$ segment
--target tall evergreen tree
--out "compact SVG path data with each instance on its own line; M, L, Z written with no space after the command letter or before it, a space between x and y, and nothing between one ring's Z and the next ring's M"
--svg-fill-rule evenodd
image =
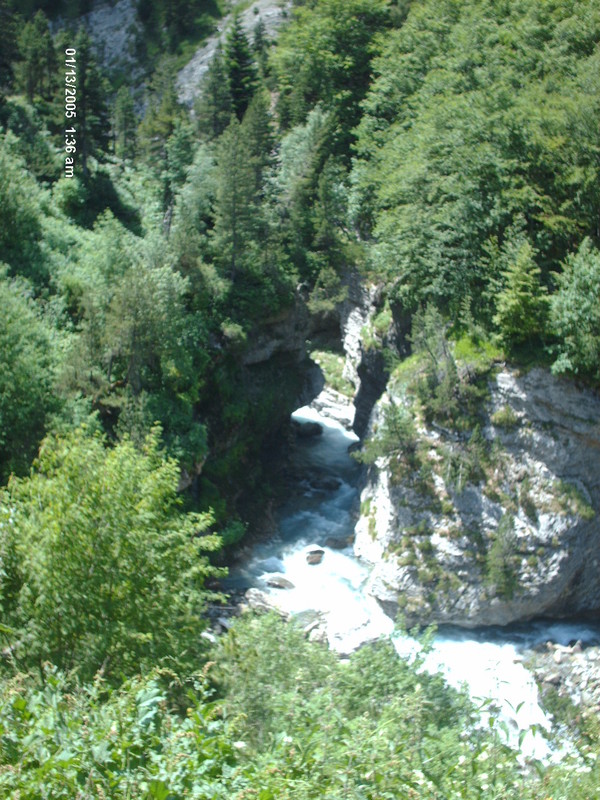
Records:
M41 95L48 99L53 89L56 77L57 63L54 46L47 19L44 13L40 10L36 14L33 20L25 24L18 38L18 42L21 59L16 68L18 86L27 96L29 103L33 101L35 95Z
M96 59L88 33L82 27L77 34L74 44L77 54L77 117L72 121L77 130L78 151L81 157L81 167L85 179L89 174L88 158L94 157L99 159L108 148L110 128L110 121L107 100L107 86Z
M254 27L253 34L252 48L259 66L262 77L264 78L268 71L268 51L270 43L267 33L266 25L261 17Z
M222 48L220 44L210 64L207 74L202 86L202 91L197 101L195 110L199 133L209 139L215 139L222 134L228 125L233 111L233 103L229 85L229 79Z
M179 41L187 35L194 23L194 17L197 10L197 4L188 0L164 0L164 21L167 33L168 43L169 49L174 52Z
M541 272L535 261L535 252L526 238L520 245L504 274L505 286L497 297L497 312L493 320L499 327L502 340L509 347L521 344L534 337L544 335L549 306L546 289L540 282Z
M251 154L242 127L234 115L229 126L219 141L218 154L216 213L214 232L215 252L223 269L233 282L242 267L256 219L255 196L256 196L255 171L251 162Z
M7 0L0 0L0 103L1 103L4 91L12 84L13 74L12 63L17 54L16 39L16 24L14 15Z
M122 158L131 158L135 155L136 143L136 120L133 102L130 92L126 86L122 86L117 93L113 115L113 127L115 150L116 155Z
M261 193L264 170L271 164L274 143L269 112L269 94L265 91L257 91L253 97L243 118L242 125L244 136L250 155L250 162L254 172L255 180L255 191L258 197Z
M173 64L165 61L155 72L147 88L146 107L145 115L138 129L138 133L140 148L144 156L154 164L162 166L166 156L166 144L174 129L176 120L181 114L181 108L178 103L174 85Z
M241 120L248 106L256 87L257 81L257 71L250 46L241 24L241 17L237 13L233 19L232 26L226 40L225 59L233 107L238 119Z

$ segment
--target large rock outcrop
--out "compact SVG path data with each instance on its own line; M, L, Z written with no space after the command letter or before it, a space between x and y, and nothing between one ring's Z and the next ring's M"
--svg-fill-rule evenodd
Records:
M343 375L355 388L353 401L355 408L353 430L360 438L366 433L373 408L385 390L389 376L389 371L385 355L386 350L400 357L407 354L407 331L405 320L396 317L386 304L382 285L366 284L358 273L350 270L344 277L343 283L347 291L346 299L339 305L339 322L341 343L346 357Z
M393 476L384 457L371 466L361 500L361 516L356 528L355 553L374 564L368 589L391 613L402 609L409 623L453 623L465 626L504 624L541 615L564 616L585 611L600 611L600 400L596 394L538 368L522 374L504 367L490 379L481 435L490 458L474 479L456 455L462 444L449 431L420 427L420 453L426 453L431 469L427 490L412 475Z

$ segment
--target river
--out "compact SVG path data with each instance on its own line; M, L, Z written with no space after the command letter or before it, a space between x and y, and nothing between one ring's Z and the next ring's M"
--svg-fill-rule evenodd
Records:
M355 523L360 468L347 449L358 439L340 424L307 406L294 412L293 419L301 425L317 422L323 429L322 435L298 439L294 460L294 470L299 479L297 488L279 510L277 535L254 546L249 556L232 569L228 583L232 588L257 587L268 595L269 603L292 615L299 615L306 625L317 619L330 647L345 655L364 643L382 636L392 636L399 656L413 659L420 646L415 640L395 632L394 622L365 590L370 568L354 556L351 542ZM504 628L495 627L468 631L454 627L441 627L423 664L426 670L442 672L449 684L457 688L465 684L475 703L492 702L492 706L481 714L484 722L490 714L504 723L501 727L510 745L520 750L523 758L551 759L559 756L563 748L550 744L543 732L551 730L551 720L539 704L538 689L533 676L523 663L533 648L549 641L564 645L580 640L585 644L600 644L600 629L592 624L558 621L538 621ZM307 553L311 548L323 550L322 561L316 565L307 563ZM283 584L286 588L274 588L273 583Z

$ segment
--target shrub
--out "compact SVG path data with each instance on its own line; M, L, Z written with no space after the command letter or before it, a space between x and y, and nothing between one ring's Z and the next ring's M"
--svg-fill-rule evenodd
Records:
M515 549L516 543L514 528L514 517L506 513L501 519L492 543L487 555L487 574L488 580L495 589L497 596L511 599L517 586L517 562Z
M519 422L519 418L510 406L503 406L491 415L490 419L495 426L510 430L511 430L518 426Z
M585 239L576 254L569 255L563 265L563 273L557 277L558 290L552 299L551 310L551 317L554 329L560 338L558 349L559 354L552 371L560 373L569 371L589 375L597 379L600 375L600 252L594 247L589 239Z
M0 497L0 552L3 564L10 565L0 584L3 619L15 629L11 650L18 663L29 668L48 660L66 669L76 668L85 679L100 669L113 678L165 661L179 669L194 663L199 655L199 633L203 628L202 612L209 593L204 590L204 580L215 573L203 553L219 548L219 537L202 535L211 522L210 515L182 514L177 489L179 471L176 461L164 459L158 448L159 432L155 429L147 438L141 453L127 440L108 450L102 439L81 429L62 438L55 436L44 441L36 467L29 478L12 481Z

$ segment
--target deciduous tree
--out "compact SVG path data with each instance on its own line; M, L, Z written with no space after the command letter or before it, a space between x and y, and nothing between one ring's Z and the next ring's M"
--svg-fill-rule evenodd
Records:
M53 437L45 440L35 469L29 478L12 481L2 496L0 533L4 570L0 595L4 620L15 630L14 655L23 666L34 666L48 660L66 669L77 668L81 677L88 680L99 670L113 679L157 663L194 668L201 647L202 613L207 596L203 582L216 571L209 566L205 553L219 548L219 537L204 535L211 522L210 515L182 514L177 493L179 470L176 461L165 459L159 448L159 431L150 433L141 452L128 440L108 449L103 440L80 429L64 437Z

